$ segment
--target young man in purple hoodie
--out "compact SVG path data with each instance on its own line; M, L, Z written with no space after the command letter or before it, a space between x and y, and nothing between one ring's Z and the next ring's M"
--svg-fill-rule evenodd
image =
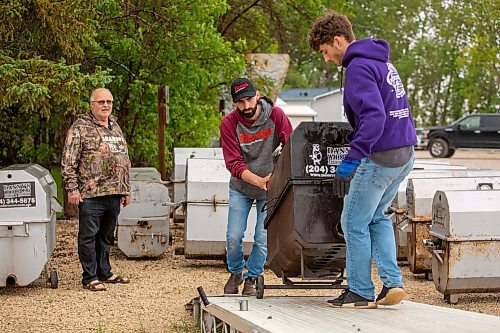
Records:
M389 44L384 40L365 39L356 41L348 18L335 12L329 12L314 23L308 35L308 41L312 49L322 53L324 60L346 68L345 90L343 97L345 114L354 131L349 136L350 150L336 170L334 181L334 192L340 197L344 197L344 202L341 221L346 243L346 271L348 287L339 297L328 301L332 306L354 308L375 308L379 305L397 305L404 297L402 275L396 260L396 248L392 222L384 212L396 194L399 185L412 169L414 161L414 152L413 147L417 142L415 130L405 89L396 69L389 61ZM374 285L371 279L371 261L373 257L378 267L378 272L384 286L376 300L374 296Z
M226 165L231 174L229 186L229 208L226 238L227 258L227 266L231 274L224 288L224 294L238 294L239 285L245 280L242 294L250 296L255 294L256 277L262 274L267 254L267 232L264 228L266 213L261 211L266 199L267 184L273 169L273 153L280 144L284 145L292 132L292 125L282 109L273 105L272 101L266 97L260 95L251 80L244 78L238 78L231 84L231 95L236 108L223 119L220 128L220 134L223 153ZM245 263L242 244L250 210L254 201L256 202L257 216L254 237L254 243L246 264L247 271L243 274Z

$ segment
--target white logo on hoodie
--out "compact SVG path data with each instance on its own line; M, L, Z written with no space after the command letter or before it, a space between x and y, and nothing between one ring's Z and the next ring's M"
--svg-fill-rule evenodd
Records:
M387 63L388 70L387 79L388 84L390 84L394 89L396 93L396 98L400 98L404 96L405 94L404 86L396 69L391 63Z

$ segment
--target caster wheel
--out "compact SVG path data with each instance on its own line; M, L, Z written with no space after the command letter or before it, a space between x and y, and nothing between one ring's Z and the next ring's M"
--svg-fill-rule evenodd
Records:
M458 302L458 294L444 294L444 299L446 303L451 304L457 304Z
M58 276L57 271L51 271L50 274L49 280L51 288L53 289L57 289L58 287Z
M229 269L227 261L227 249L224 250L224 255L222 260L226 269L227 272L230 272Z
M256 298L258 299L262 299L264 294L264 277L263 275L259 275L258 277L257 275L256 288Z

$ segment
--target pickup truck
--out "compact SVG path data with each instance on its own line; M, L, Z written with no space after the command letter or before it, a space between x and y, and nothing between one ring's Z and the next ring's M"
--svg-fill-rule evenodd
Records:
M437 126L429 127L422 131L422 135L423 145L426 146L432 156L436 158L447 158L452 156L457 148L481 148L500 149L500 113L494 113L492 114L473 114L464 117L452 124L447 126Z

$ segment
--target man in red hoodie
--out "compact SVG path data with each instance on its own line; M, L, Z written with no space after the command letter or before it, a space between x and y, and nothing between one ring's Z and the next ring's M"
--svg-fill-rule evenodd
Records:
M267 233L263 226L267 213L261 211L266 199L267 184L273 169L273 153L280 144L284 145L288 139L292 129L290 121L281 109L273 104L271 100L261 95L256 89L252 81L247 78L238 78L231 84L231 95L236 108L223 119L220 128L220 134L223 153L226 165L231 174L229 186L229 208L226 238L227 258L227 266L231 274L224 288L224 294L238 294L239 285L245 280L242 295L255 295L255 285L257 276L262 274L267 254ZM257 216L252 250L245 264L242 244L250 210L255 200ZM246 265L247 271L243 274Z

